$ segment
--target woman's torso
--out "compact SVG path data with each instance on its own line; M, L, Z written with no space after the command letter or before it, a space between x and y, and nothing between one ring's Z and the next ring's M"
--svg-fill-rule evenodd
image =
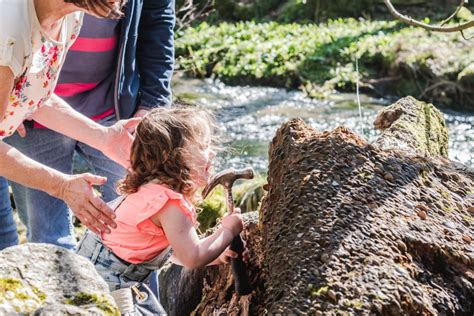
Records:
M57 41L45 36L42 32L36 13L33 0L0 0L0 19L4 19L0 24L0 45L2 49L2 64L8 64L15 76L15 84L9 98L5 115L0 122L0 139L11 135L22 122L30 117L34 111L43 105L45 100L50 97L57 81L59 72L64 61L67 50L73 43L80 30L83 14L79 12L70 14L64 17ZM18 30L18 25L22 25L22 29Z

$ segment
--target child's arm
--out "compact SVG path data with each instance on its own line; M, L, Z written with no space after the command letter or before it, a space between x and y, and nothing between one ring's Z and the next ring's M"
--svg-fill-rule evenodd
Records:
M191 269L207 265L215 260L227 247L235 236L241 232L243 228L243 224L241 215L237 213L224 217L222 221L222 227L209 236L200 240L191 220L185 215L178 205L169 202L161 211L150 219L157 225L162 227L173 250L173 254L176 259L175 262L179 263L186 267Z

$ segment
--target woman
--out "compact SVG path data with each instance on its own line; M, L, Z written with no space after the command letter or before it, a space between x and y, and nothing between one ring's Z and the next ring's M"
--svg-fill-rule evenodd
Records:
M41 190L66 202L74 213L84 224L97 233L110 231L109 227L115 227L113 212L102 200L94 195L91 185L100 185L106 182L105 178L88 174L68 175L47 167L26 157L18 151L1 141L18 129L21 133L22 122L26 119L33 119L44 126L96 148L123 166L127 166L130 147L133 139L131 133L140 119L121 121L110 127L103 127L76 112L57 96L53 94L59 71L64 61L66 52L77 36L81 27L83 11L99 17L119 18L125 1L91 0L0 0L0 177L1 198L5 196L6 182L5 178L30 187ZM0 204L0 239L5 222L12 221L11 208Z

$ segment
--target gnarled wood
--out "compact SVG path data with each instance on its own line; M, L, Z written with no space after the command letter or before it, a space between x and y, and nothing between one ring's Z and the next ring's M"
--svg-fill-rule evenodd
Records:
M474 201L474 180L473 175L445 158L445 131L441 115L434 107L419 104L409 97L383 111L376 124L385 130L376 144L370 144L343 126L330 132L317 132L298 118L285 124L276 133L269 150L268 193L263 200L259 216L259 225L250 225L245 234L251 254L250 270L255 292L249 297L239 300L233 293L231 273L228 267L207 269L201 303L194 310L195 315L228 314L232 315L289 314L304 314L319 315L323 313L378 314L388 315L417 314L470 315L474 313L474 250L472 246ZM415 142L409 142L415 136L411 128L425 132ZM426 124L435 117L438 124ZM413 115L417 109L422 111L420 115ZM405 134L401 126L409 126ZM177 290L167 296L179 295Z

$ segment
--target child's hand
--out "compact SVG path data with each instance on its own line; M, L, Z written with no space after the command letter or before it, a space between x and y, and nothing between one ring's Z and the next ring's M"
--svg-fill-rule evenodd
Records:
M238 254L230 249L228 246L224 251L218 258L217 263L220 264L230 264L230 259L233 258L237 258L238 256Z
M231 247L227 247L222 254L218 257L217 262L217 264L230 264L231 257L232 258L238 258L238 254L234 251L229 248ZM242 254L242 258L244 262L248 264L249 262L249 251L247 247L246 248L246 243L244 240L244 250Z
M243 222L242 217L240 213L240 209L239 208L235 208L234 213L227 215L223 217L221 223L222 227L230 230L234 236L237 236L243 229Z

